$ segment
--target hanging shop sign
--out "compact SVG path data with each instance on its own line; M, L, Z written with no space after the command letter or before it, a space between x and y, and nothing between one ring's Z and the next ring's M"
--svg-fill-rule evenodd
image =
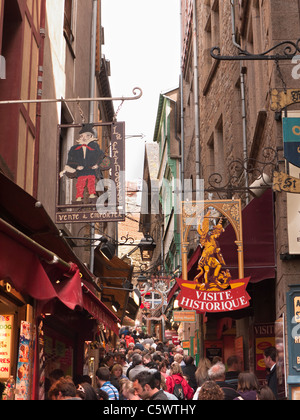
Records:
M295 166L300 167L300 118L292 118L283 118L283 130L284 152L284 156L287 161Z
M58 126L57 167L56 224L77 223L113 222L125 220L125 122L120 122L103 124L99 123L78 125L74 124ZM76 144L68 149L64 147L77 129ZM106 137L110 138L109 144L102 143Z
M286 192L296 194L300 194L300 179L289 175L282 172L276 172L275 170L273 178L273 191L280 192Z
M243 309L249 306L250 297L246 290L250 278L230 281L226 284L226 290L221 291L217 286L209 287L207 291L197 282L186 282L180 279L177 279L179 285L181 289L181 292L178 297L179 306L180 306L186 309L192 309L202 313L209 312L215 313L220 312L228 312Z
M178 334L176 330L165 330L165 340L172 340L172 338L176 336L177 338L178 336Z
M271 93L271 107L272 111L276 112L280 112L285 108L291 105L298 103L300 103L300 89L288 89L284 91L284 90L273 89Z
M0 379L9 379L11 372L11 345L13 325L14 315L0 315Z
M196 311L173 311L173 318L174 322L183 322L192 323L196 323Z
M187 261L186 257L188 249L188 234L191 226L187 225L185 221L187 217L192 217L182 212L182 233L183 277L177 280L181 291L177 298L180 307L190 310L195 310L198 312L225 312L243 309L249 306L250 297L246 290L250 278L244 278L243 246L241 212L241 204L240 200L220 200L216 201L208 201L204 202L202 216L198 225L199 241L202 249L202 253L198 263L198 273L194 279L187 279ZM230 272L226 267L226 263L223 257L218 241L218 239L224 231L223 223L225 218L232 224L236 234L236 240L239 268L239 280L233 280Z
M142 302L145 308L146 308L151 311L155 311L159 309L163 306L164 302L164 297L162 292L156 289L150 288L147 292L142 295Z

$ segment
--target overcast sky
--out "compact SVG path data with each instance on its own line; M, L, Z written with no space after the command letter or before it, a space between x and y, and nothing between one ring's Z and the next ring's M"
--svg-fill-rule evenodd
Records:
M133 96L132 89L139 86L143 91L143 97L135 101L125 102L118 116L118 121L126 121L126 136L144 134L145 139L126 139L126 163L127 179L134 179L142 176L144 143L153 141L154 131L160 94L179 86L180 66L180 0L102 0L102 26L104 27L105 41L103 52L111 64L111 75L110 80L112 95L116 97L125 96ZM116 111L120 103L115 101L114 106Z

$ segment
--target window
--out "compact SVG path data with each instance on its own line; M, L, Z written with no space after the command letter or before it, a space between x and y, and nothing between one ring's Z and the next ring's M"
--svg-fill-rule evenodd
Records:
M208 148L208 177L214 173L219 173L224 179L225 175L225 162L224 151L223 128L223 120L222 116L221 116L207 144Z
M64 34L67 39L70 43L73 43L74 39L73 30L73 14L74 0L65 0L64 20Z
M206 0L205 5L205 15L204 38L204 60L205 66L204 71L207 78L211 72L212 66L216 65L215 60L212 59L210 52L213 47L220 46L221 41L220 36L220 25L219 0Z
M60 159L59 166L60 164L59 171L62 171L67 161L68 153L69 149L74 145L74 128L62 127L60 131L59 154ZM72 203L73 197L73 179L66 177L61 177L59 183L60 181L59 190L59 204L68 204ZM74 120L73 116L66 103L62 103L62 107L61 120L61 124L72 124Z
M5 57L4 57L0 55L0 79L6 79L6 62Z
M225 173L225 161L224 152L223 131L223 119L222 116L219 120L215 130L215 163L219 173L224 177Z
M212 134L208 142L208 160L209 164L208 165L209 175L213 174L215 171L215 163L214 144L214 134Z

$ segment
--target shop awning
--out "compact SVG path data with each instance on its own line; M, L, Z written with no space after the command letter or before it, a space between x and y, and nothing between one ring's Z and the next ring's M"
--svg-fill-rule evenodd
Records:
M100 246L95 249L95 259L94 274L100 279L101 287L103 288L101 296L102 301L120 318L122 322L126 314L126 310L128 305L130 292L128 290L132 277L133 267L127 264L127 263L115 256L111 259L109 259L100 251ZM113 304L117 302L117 306ZM116 312L113 307L118 310Z
M119 333L119 328L117 324L120 323L120 319L107 308L91 291L87 286L83 286L83 305L84 309L88 311L91 315L101 323L105 325L106 328L113 331L117 336Z
M50 266L47 274L47 267L48 263L43 263L41 259L45 257L45 252L43 248L39 248L37 243L35 252L32 248L34 244L28 237L28 246L26 246L26 236L19 232L19 241L16 236L18 232L16 229L0 219L0 241L1 245L0 260L0 279L9 281L17 291L30 296L39 301L48 301L52 299L57 298L72 310L77 306L82 307L83 303L82 301L81 280L79 269L75 264L71 264L69 270L66 263L65 268L54 267Z

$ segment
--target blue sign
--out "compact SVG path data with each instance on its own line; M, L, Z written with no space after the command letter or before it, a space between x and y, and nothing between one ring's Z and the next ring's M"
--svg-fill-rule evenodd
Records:
M300 167L300 118L283 118L283 129L284 151L284 156L287 161L295 166Z

